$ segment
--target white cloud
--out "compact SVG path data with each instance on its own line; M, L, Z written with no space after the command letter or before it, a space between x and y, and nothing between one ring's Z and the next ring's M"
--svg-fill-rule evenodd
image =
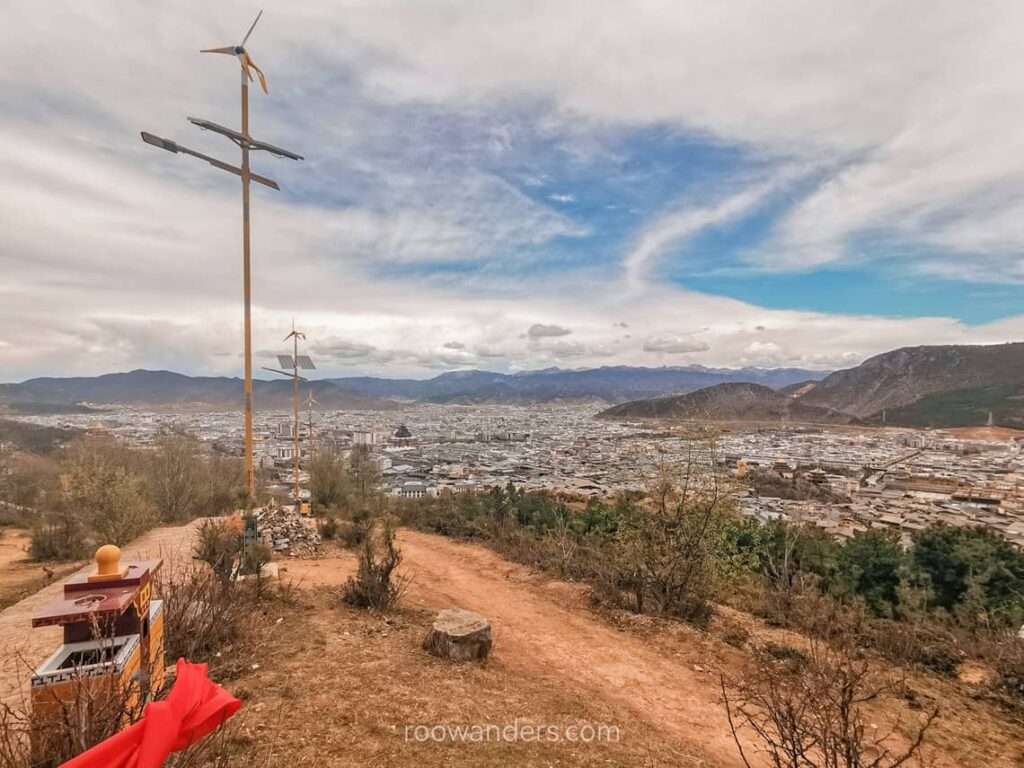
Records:
M648 273L654 262L672 247L677 247L683 242L706 228L728 222L748 212L765 199L779 184L775 181L754 184L732 195L709 207L694 207L687 205L666 214L654 221L639 234L634 245L624 259L623 264L627 286L634 291L648 278Z
M793 269L861 256L849 244L883 231L907 246L899 255L920 272L960 280L1024 280L1024 157L1021 25L1024 7L1017 2L796 2L587 2L592 34L578 35L579 3L448 4L444 2L353 4L343 13L326 0L311 0L266 15L250 46L270 78L271 96L253 95L253 132L308 155L302 165L257 158L257 170L279 179L285 192L254 191L254 292L257 349L276 350L294 315L326 357L324 370L417 374L444 366L534 367L571 357L574 364L651 364L650 342L680 349L702 343L701 363L842 366L901 344L999 342L1024 335L1024 316L973 327L944 317L905 319L772 310L658 284L657 265L695 235L746 216L787 193L793 206L769 245L749 255L757 267ZM242 3L146 5L13 1L6 18L16 32L1 47L0 173L0 327L20 331L0 342L2 378L106 371L141 366L236 374L240 333L238 180L190 160L142 145L137 130L150 129L229 160L232 146L185 124L186 113L234 124L236 67L195 49L229 42L244 30L252 8ZM523 122L575 162L607 157L600 136L654 125L738 148L759 164L742 189L711 184L638 226L620 259L631 293L607 266L586 263L536 277L528 267L552 243L589 234L587 225L568 216L571 192L523 147ZM500 162L519 150L527 160L507 169ZM522 334L532 327L560 329L555 333ZM802 200L808 177L822 178Z
M538 324L531 325L527 332L527 336L531 339L539 339L551 337L559 337L568 335L572 333L571 329L553 324Z
M683 338L676 336L663 336L661 337L650 337L643 343L643 350L647 352L674 354L682 354L708 351L710 348L708 344L699 340Z

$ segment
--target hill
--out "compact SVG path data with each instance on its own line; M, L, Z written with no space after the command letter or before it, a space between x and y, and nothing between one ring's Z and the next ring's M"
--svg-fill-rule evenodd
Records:
M771 386L780 386L826 374L796 369L711 369L698 366L679 368L637 368L624 366L584 370L553 369L507 374L473 370L450 372L425 380L358 377L315 380L303 385L304 393L310 385L321 408L356 410L397 408L396 400L448 403L525 403L564 400L595 399L611 402L689 391L725 381L755 381ZM93 377L37 378L14 384L0 384L0 405L17 412L76 412L82 402L97 405L118 404L148 407L177 407L238 408L243 400L241 378L189 376L167 371L136 370ZM254 396L259 407L290 408L291 386L288 380L254 381Z
M826 408L807 405L796 399L759 384L741 383L724 383L682 395L634 401L611 407L598 414L599 418L621 419L652 418L686 420L731 421L781 421L841 424L849 424L857 420L849 416Z
M928 395L909 405L887 410L885 414L885 423L891 425L930 428L947 428L986 425L991 414L992 426L1019 429L1024 429L1024 384L989 386L955 390ZM874 423L881 423L883 414L877 413L869 420Z
M451 372L426 380L390 379L367 377L333 379L335 383L349 390L371 396L396 398L441 403L469 403L498 402L517 403L593 399L611 403L692 391L724 382L752 382L775 388L822 378L826 373L799 369L764 369L760 368L716 369L699 366L650 368L626 366L609 366L592 369L568 370L556 368L507 374L475 370Z
M979 393L985 388L1024 385L1024 342L982 346L926 346L903 348L873 357L856 367L830 374L799 397L803 404L843 411L862 418L872 417L886 409L891 423L897 409L917 402L931 395L973 390ZM949 406L954 401L932 400L926 407L932 413L946 401Z
M223 409L240 409L243 401L243 382L240 378L220 377L192 377L167 371L136 370L125 373L108 374L94 377L38 378L15 384L0 384L0 401L15 404L15 409L58 410L62 407L81 403L129 405L147 407L190 406ZM330 381L315 381L303 385L304 394L311 385L315 396L322 408L358 410L395 408L395 403L347 390ZM254 383L254 398L260 408L290 408L292 387L288 380L263 381L258 379Z
M0 418L0 445L10 445L16 449L43 454L51 453L57 450L78 435L82 434L81 430L50 427L12 420Z

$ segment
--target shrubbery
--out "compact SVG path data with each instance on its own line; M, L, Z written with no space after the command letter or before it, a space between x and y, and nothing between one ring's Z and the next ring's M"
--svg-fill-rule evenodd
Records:
M23 521L32 528L31 556L36 559L82 559L104 543L124 544L158 524L183 523L198 516L218 516L240 505L243 488L240 461L216 455L202 455L196 442L178 435L162 438L154 451L132 450L108 438L84 437L71 444L58 463L51 461L44 472L37 462L23 462L26 468L8 477L7 488L21 500L34 506L19 506Z
M613 499L574 503L542 492L525 492L510 485L487 493L422 499L399 505L405 523L436 533L482 541L505 556L561 578L587 581L596 600L635 610L673 615L700 623L708 619L713 602L727 602L773 622L831 641L850 638L894 661L951 675L969 651L988 660L999 673L1003 691L1024 693L1024 643L1015 638L1024 617L1024 555L992 531L937 525L916 533L906 547L895 532L879 529L860 532L841 542L815 527L777 521L765 524L736 515L727 483L691 468L673 476L664 472L646 496L621 495Z
M395 534L390 521L385 520L377 537L372 527L368 530L363 542L359 558L357 574L347 581L342 590L342 598L345 603L356 607L373 609L383 611L396 607L408 584L408 580L395 573L401 561L401 554L394 542Z

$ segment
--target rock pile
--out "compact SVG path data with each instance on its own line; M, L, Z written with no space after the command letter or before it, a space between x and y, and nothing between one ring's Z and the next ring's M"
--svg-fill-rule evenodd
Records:
M258 521L258 529L261 539L276 552L298 557L308 557L317 555L320 551L321 539L313 520L305 517L292 508L272 506L265 508Z

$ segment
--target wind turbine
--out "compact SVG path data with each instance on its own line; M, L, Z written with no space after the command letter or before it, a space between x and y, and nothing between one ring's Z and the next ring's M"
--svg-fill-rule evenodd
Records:
M173 153L190 155L203 160L218 168L240 177L242 184L244 341L244 446L248 503L253 505L255 497L255 472L253 460L253 409L251 291L250 183L254 181L276 190L280 188L275 181L251 172L249 155L251 151L263 150L275 156L295 160L304 159L301 155L252 138L249 133L248 91L255 71L263 91L267 93L266 77L247 52L245 45L262 15L261 10L239 45L220 48L206 49L201 52L233 55L238 59L241 70L241 132L202 119L189 117L190 122L200 128L222 134L241 149L241 167L235 166L147 132L141 132L142 140L149 144Z
M299 382L307 380L298 374L298 369L311 370L316 368L309 355L298 355L298 343L300 339L304 341L307 337L304 333L295 329L293 321L292 331L283 339L286 343L290 338L293 342L293 355L278 355L278 361L283 369L291 368L291 371L268 368L263 369L284 375L292 379L293 385L293 473L294 493L296 506L296 510L301 510L300 487L299 477L300 467L299 414Z
M263 93L268 94L265 74L254 62L244 47L259 20L262 16L263 11L261 9L239 45L207 49L203 49L199 52L231 55L238 57L243 76L243 85L246 78L249 83L253 81L252 71L256 71Z

